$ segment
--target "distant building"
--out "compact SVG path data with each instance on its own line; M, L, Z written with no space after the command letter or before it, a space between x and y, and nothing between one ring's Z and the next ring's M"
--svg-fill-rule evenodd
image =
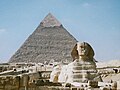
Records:
M68 61L72 61L71 55L71 51L73 47L76 43L77 41L63 26L53 15L49 13L40 24L36 29L28 38L24 43L10 59L9 61L10 63L21 62L33 62L38 63L38 62L42 63L47 62L47 63L51 60L53 60L59 62L66 60Z

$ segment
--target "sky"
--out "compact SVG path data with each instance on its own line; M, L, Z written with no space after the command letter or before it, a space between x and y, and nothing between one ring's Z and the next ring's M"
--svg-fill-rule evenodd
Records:
M25 41L32 32L36 29L39 24L49 12L53 14L62 24L67 30L71 34L80 42L84 41L89 43L93 48L95 52L95 58L98 62L99 61L120 60L120 0L0 0L0 63L6 62L9 61L10 57L16 52Z

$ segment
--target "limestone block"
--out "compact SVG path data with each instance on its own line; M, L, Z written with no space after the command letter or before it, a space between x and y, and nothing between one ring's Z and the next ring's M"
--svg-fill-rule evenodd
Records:
M58 82L58 78L61 70L61 66L59 65L55 67L50 75L50 81L53 82Z
M89 82L88 80L88 85L94 88L97 88L98 86L98 81L94 81L90 80Z

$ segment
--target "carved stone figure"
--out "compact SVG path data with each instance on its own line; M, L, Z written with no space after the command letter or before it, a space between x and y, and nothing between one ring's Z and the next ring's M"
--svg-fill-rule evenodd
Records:
M88 60L89 59L90 60L94 60L93 55L94 57L94 52L92 48L88 43L84 42L80 43L79 41L74 47L71 53L71 55L74 61L75 59Z
M97 73L96 66L94 58L94 52L92 48L88 43L84 42L80 43L81 42L78 42L73 49L71 53L71 54L73 58L73 62L69 64L65 67L63 67L60 73L58 80L58 82L65 82L69 83L78 82L89 82L87 81L92 80L101 81L101 79ZM64 80L63 78L64 76Z

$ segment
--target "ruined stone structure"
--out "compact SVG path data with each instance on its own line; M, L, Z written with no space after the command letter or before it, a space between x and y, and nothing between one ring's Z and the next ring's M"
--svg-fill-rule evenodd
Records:
M59 62L62 60L65 60L72 61L72 59L70 55L71 49L72 49L74 45L77 41L63 26L53 15L49 13L40 24L32 34L28 38L24 43L10 59L9 62L35 62L35 63L39 62L44 63L45 61L50 62L48 61L53 60Z

